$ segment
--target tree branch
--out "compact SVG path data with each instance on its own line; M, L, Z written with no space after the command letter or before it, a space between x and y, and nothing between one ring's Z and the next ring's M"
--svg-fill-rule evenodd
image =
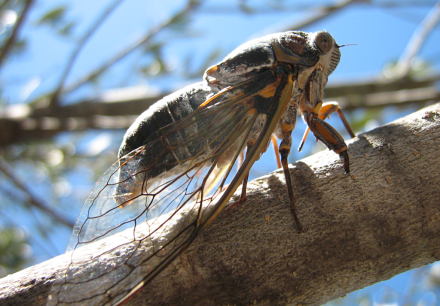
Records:
M79 54L88 41L99 28L103 23L111 14L122 2L122 0L116 0L111 3L100 15L93 23L84 33L80 40L77 43L74 49L68 59L65 67L64 68L57 87L52 96L51 101L51 106L57 106L59 97L63 92L65 82L72 69L75 62Z
M188 13L198 6L198 2L190 0L186 6L179 12L149 31L139 39L132 43L109 59L99 67L68 86L64 89L64 84L71 67L83 44L90 36L86 34L76 49L72 54L67 66L60 80L59 84L53 93L48 95L51 96L51 105L56 105L61 94L67 94L77 89L100 75L117 63L136 50L150 41L154 36L173 22L177 16ZM288 27L286 30L292 30L304 28L321 20L355 2L362 2L362 0L341 0L335 4L320 6L317 13L293 26ZM107 15L109 13L105 13L98 19L97 23ZM35 100L41 100L41 97ZM110 7L107 11L111 11ZM92 26L92 30L96 27Z
M128 127L139 114L168 93L163 93L151 95L143 94L130 94L130 89L121 89L123 98L115 98L104 95L93 100L85 100L75 103L54 108L49 106L36 108L28 105L13 106L6 108L0 119L0 147L20 142L51 137L62 131L82 131L90 129L123 129ZM434 75L420 80L407 78L389 80L383 79L377 79L329 85L325 90L325 99L337 100L347 110L361 107L365 108L431 102L439 100L440 96L436 84L440 79L440 75Z
M61 224L70 228L73 228L74 224L73 221L67 218L63 215L59 213L52 208L44 202L35 196L31 190L22 182L17 178L4 160L0 157L0 172L14 185L26 195L28 203L32 206L38 209Z
M0 68L1 66L11 50L19 34L19 32L28 14L33 3L33 0L26 0L23 7L22 11L21 11L18 19L9 37L5 42L0 51Z
M399 69L402 76L406 76L408 74L416 56L426 40L429 34L436 26L440 21L440 4L438 1L420 25L413 34L401 57L398 62Z
M431 7L433 2L434 1L428 0L424 1L420 0L415 0L411 1L405 0L407 1L395 0L390 0L388 1L382 1L378 2L374 1L370 1L370 4L378 7L385 8L392 8L413 7L422 7L427 6Z
M248 200L240 206L224 210L213 224L206 228L183 254L162 272L143 290L130 301L130 305L163 304L183 305L270 304L298 304L317 305L408 270L440 259L440 211L437 204L440 194L440 104L436 104L395 122L360 135L349 143L352 173L348 176L343 174L342 166L333 152L325 151L295 163L291 169L296 193L298 213L306 231L298 235L293 227L282 172L278 171L254 181L249 186ZM71 259L68 253L0 280L0 303L10 304L44 305L52 283L63 282L64 269ZM100 275L96 267L114 269L116 262L124 256L123 252L114 257L110 254L101 261L86 260L75 275L80 279L85 275ZM144 250L133 255L132 262L145 257ZM89 287L80 286L79 296L85 294ZM98 284L106 282L105 277L119 275L114 273L100 278ZM117 242L119 237L115 235L109 238Z
M65 87L64 93L69 93L77 89L86 83L94 79L100 75L114 65L136 50L150 41L155 36L161 31L165 29L175 21L176 17L186 14L190 13L193 9L197 7L197 1L189 0L185 7L180 11L150 30L137 40L133 42L105 62L100 66L93 71L89 73L70 85Z
M358 2L365 2L361 0L341 0L334 4L319 7L317 12L313 15L308 17L292 26L287 27L284 31L292 30L296 30L303 29L330 16L331 15L345 8L349 5Z
M434 75L418 80L406 77L394 79L377 79L358 82L348 82L340 85L336 84L329 86L325 89L326 98L337 100L345 110L349 110L359 108L369 108L421 103L438 101L440 96L440 92L437 88L436 84L440 79L440 75Z

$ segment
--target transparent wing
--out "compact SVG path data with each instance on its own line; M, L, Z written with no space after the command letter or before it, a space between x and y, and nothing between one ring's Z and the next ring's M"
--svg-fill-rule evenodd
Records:
M200 108L182 120L161 128L146 144L123 157L109 169L87 201L75 228L72 240L71 262L67 268L63 282L54 286L50 294L49 304L68 305L102 305L118 303L150 281L191 243L201 228L214 219L239 185L252 165L264 150L283 110L287 107L293 91L292 78L287 76L275 77L272 72L259 75L257 80L251 80L236 87L227 88L203 103ZM255 123L260 116L266 116L264 127L258 131L257 143L247 155L245 160L237 169L236 160L245 147L250 134L255 134ZM253 100L253 96L263 93L266 101L262 108L261 97Z
M250 111L250 106L244 102L248 96L238 89L231 89L207 106L184 119L161 129L154 139L120 159L103 176L86 202L78 219L70 245L72 259L67 270L64 282L52 290L51 297L52 304L100 304L113 303L126 295L141 282L153 277L185 247L192 241L200 227L211 214L232 176L238 155L243 151L257 115ZM119 253L118 262L111 265L105 264L105 259ZM82 270L85 262L97 263L92 272Z

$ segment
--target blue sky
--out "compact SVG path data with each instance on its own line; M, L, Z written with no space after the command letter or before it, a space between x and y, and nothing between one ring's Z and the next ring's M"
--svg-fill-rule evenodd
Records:
M399 58L417 25L428 11L429 7L405 9L386 9L378 7L355 5L306 29L307 31L328 30L340 44L357 44L343 49L341 62L330 81L335 82L377 76L386 64ZM269 33L279 31L303 18L304 14L289 10L284 13L268 14L244 17L240 14L207 13L209 7L223 6L234 1L208 1L203 12L196 15L190 29L194 37L182 38L175 33L165 33L160 35L160 39L173 40L171 47L166 49L165 56L172 69L176 70L175 80L148 80L147 83L153 86L175 88L183 58L191 55L202 60L213 47L220 47L223 55L248 39ZM182 1L148 1L142 2L131 0L123 3L104 24L82 51L68 81L73 81L112 55L118 50L141 35L149 28L159 23L181 6ZM10 87L5 95L10 97L10 101L18 101L25 83L34 78L41 78L42 82L33 94L43 93L53 86L73 44L70 40L56 38L48 28L36 27L31 22L25 30L31 40L29 54L15 58L1 73L8 76ZM99 11L109 3L77 1L69 3L69 17L78 22L77 32L84 31ZM438 56L438 49L435 42L440 40L440 31L436 30L428 39L421 52L422 57L435 60ZM106 80L109 86L122 81L117 76L119 71L126 69L127 65L135 65L137 59L135 54L115 69L113 74ZM46 1L39 4L32 17L36 18L49 8L55 6L56 1ZM81 92L92 95L96 92ZM127 76L127 72L120 74ZM18 79L23 82L14 82Z

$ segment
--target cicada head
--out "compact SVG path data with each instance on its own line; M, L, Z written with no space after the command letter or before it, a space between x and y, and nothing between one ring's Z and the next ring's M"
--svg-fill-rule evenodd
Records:
M295 31L280 33L277 41L273 45L274 52L277 60L279 62L285 63L296 66L298 68L307 68L315 66L319 63L324 69L324 74L327 76L335 69L339 62L340 58L340 53L339 48L332 36L328 32L322 31L310 33Z
M314 47L319 51L320 57L320 63L324 68L324 72L327 77L333 72L339 63L341 55L340 52L339 47L336 43L334 39L329 33L324 31L312 33L310 37Z

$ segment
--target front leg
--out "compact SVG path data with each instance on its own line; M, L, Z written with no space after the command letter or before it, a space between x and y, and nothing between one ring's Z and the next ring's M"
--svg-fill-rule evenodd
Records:
M331 125L320 119L316 113L312 112L307 112L303 114L304 118L310 129L318 139L322 141L329 149L334 151L335 153L339 154L344 163L344 169L346 174L350 173L349 164L349 159L347 151L347 146L343 138Z
M331 113L336 112L340 118L350 136L354 139L355 135L351 127L346 118L339 105L336 101L331 101L333 102L329 102L323 103L318 112L318 118L322 120L323 120L327 119L330 115ZM309 133L310 129L308 126L305 131L300 144L297 151L301 151L307 137ZM317 104L320 105L322 104Z

